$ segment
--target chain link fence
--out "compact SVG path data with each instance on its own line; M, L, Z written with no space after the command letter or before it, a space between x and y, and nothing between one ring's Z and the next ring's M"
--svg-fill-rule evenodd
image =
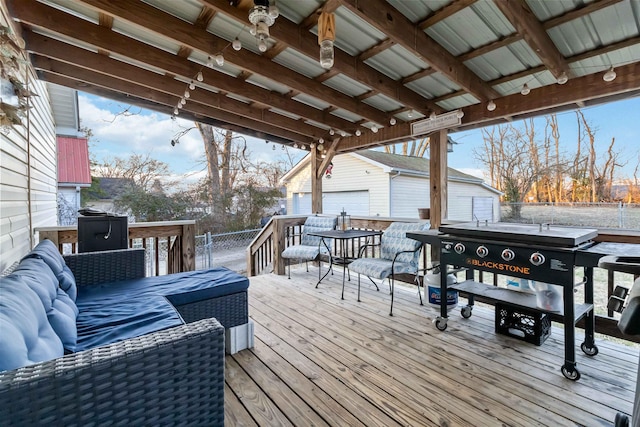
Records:
M251 229L242 231L216 234L208 233L196 236L196 269L200 269L223 266L242 274L246 273L246 258L245 251L253 239L257 236L261 229Z
M610 203L521 203L515 204L504 202L501 206L501 220L508 222L543 223L576 226L582 226L604 228L640 229L640 204ZM510 218L513 205L519 205L521 213L520 218Z

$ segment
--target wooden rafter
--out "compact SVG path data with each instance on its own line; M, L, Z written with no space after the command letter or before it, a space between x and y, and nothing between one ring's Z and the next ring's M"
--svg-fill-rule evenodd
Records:
M125 93L163 105L172 109L183 94L185 85L176 80L158 75L153 76L151 72L141 75L141 79L147 79L151 81L143 85L141 81L134 81L121 79L46 58L35 56L32 61L35 68L48 74L55 74L72 78L94 86L100 86ZM277 126L292 120L271 112L257 109L252 109L247 105L216 94L195 90L182 110L189 111L199 114L205 114L216 119L240 126L250 125L254 129L291 141L310 142L315 139L302 134L298 131L285 129ZM304 128L303 124L297 123L299 128ZM162 86L163 90L155 89Z
M498 1L494 3L512 24L520 35L525 39L532 49L540 58L543 63L557 79L563 74L570 75L570 70L568 64L528 5L525 0L511 0L507 1Z
M430 64L431 66L481 100L488 100L498 98L498 93L469 69L459 62L455 57L396 9L383 0L370 0L366 1L352 0L342 0L342 4L368 23L386 34L392 39Z
M451 16L468 7L478 0L455 0L450 3L442 8L436 11L421 21L417 24L420 29L424 30L429 27Z
M409 106L413 109L426 114L433 109L440 108L428 100L406 87L400 82L394 80L358 59L339 49L335 49L335 61L332 69L360 82L401 103ZM270 32L271 36L310 58L318 59L319 49L316 35L288 20L279 18L276 24L271 27ZM247 24L247 12L234 7L226 0L198 0L202 3L208 5L233 18L239 23ZM332 4L338 4L339 0L331 0ZM314 21L317 22L317 15Z
M257 73L314 97L327 100L338 107L354 113L375 122L382 123L386 122L388 118L385 114L378 110L365 104L359 103L352 98L325 85L311 81L304 76L284 66L271 61L268 57L259 55L247 55L247 51L237 52L232 49L226 49L229 43L225 40L160 10L142 2L113 2L109 0L82 0L87 4L99 11L144 27L158 34L205 53L212 54L224 50L225 60L242 68ZM19 3L28 8L33 0L25 0Z

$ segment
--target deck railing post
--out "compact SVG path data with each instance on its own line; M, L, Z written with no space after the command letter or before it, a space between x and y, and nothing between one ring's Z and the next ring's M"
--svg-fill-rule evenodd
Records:
M274 272L279 275L285 275L285 265L284 260L281 256L282 251L285 249L285 234L286 228L283 221L278 218L272 218L273 224L273 262Z
M195 270L195 224L182 224L182 233L180 237L181 241L181 249L182 267L182 271L191 271Z

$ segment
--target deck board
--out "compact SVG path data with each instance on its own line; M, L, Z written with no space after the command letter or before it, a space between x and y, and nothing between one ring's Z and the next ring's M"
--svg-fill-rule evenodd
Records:
M315 269L293 268L291 281L284 276L266 275L251 278L250 297L250 316L255 323L256 347L226 358L226 425L368 426L419 425L520 426L543 425L583 425L588 426L611 425L617 412L632 412L639 347L598 340L599 354L594 357L585 356L579 347L583 334L577 330L576 359L583 378L576 382L565 379L559 371L564 358L562 329L554 325L551 336L541 347L494 333L493 308L477 306L470 319L464 319L455 311L451 312L447 331L438 331L432 323L439 310L427 305L420 307L415 291L397 289L393 317L389 316L389 298L386 285L378 292L363 281L362 302L356 302L356 277L346 284L345 300L340 299L342 273L331 275L316 289Z

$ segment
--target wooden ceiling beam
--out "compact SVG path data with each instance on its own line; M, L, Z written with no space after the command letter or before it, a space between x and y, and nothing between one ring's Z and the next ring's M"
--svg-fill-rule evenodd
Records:
M424 19L418 22L417 25L423 31L429 27L449 17L470 6L478 0L455 0L431 14Z
M352 122L325 113L315 108L308 106L279 94L245 82L240 79L214 71L206 67L202 68L196 64L186 60L175 62L175 69L172 74L182 76L187 79L193 79L200 69L203 74L205 83L226 92L238 94L253 101L285 111L295 111L299 115L307 119L323 123L338 129L356 129ZM108 73L109 68L104 68L99 57L93 56L88 57L84 54L85 50L45 36L25 30L28 51L70 63L79 63L86 68ZM137 67L132 66L134 70L143 71ZM85 58L92 58L82 63ZM173 56L165 53L163 55Z
M280 94L245 83L231 76L210 69L185 59L179 60L176 56L125 36L95 25L89 22L71 16L41 4L35 4L31 8L14 8L13 15L22 21L38 27L51 28L69 37L78 39L97 47L104 48L119 54L141 61L172 74L189 79L194 78L198 71L202 70L206 82L218 88L285 111L291 111L310 120L326 124L336 129L353 130L353 126L351 122L332 115L326 115L322 111L288 98ZM22 5L27 2L9 2L9 4Z
M533 12L529 7L525 0L512 0L508 1L498 1L494 3L522 36L532 49L540 58L542 62L557 79L563 74L570 76L570 69L565 59L557 48L544 28Z
M197 28L190 24L161 10L142 2L114 2L110 0L83 0L83 2L96 10L146 28L151 31L185 45L208 54L221 51L228 46L229 42L207 31ZM226 61L247 70L258 73L275 81L317 98L330 102L338 107L354 113L375 122L384 123L387 119L385 113L369 105L360 103L351 97L327 86L309 79L305 76L273 61L266 56L253 54L246 50L238 52L232 49L225 49L224 54ZM21 0L27 6L34 0Z
M420 71L413 74L402 79L402 83L405 84L412 82L431 75L437 73L437 70L436 70L432 68L427 68L425 69Z
M518 93L500 98L496 100L497 108L492 112L488 111L484 102L463 108L464 116L461 124L456 130L466 130L501 123L508 120L517 119L538 115L542 112L555 111L562 111L573 108L582 101L587 105L592 105L620 98L624 95L637 95L640 91L640 62L627 65L616 68L618 76L613 82L603 82L601 74L592 74L577 78L571 79L564 85L554 84L532 89L530 94L525 97ZM359 137L354 136L342 138L337 151L340 153L354 151L376 146L413 140L416 138L411 135L411 123L400 123L380 129L377 133L365 132Z
M366 1L352 0L341 0L343 5L369 24L388 35L392 39L417 56L451 80L475 96L479 99L487 100L499 97L498 93L458 60L454 56L396 9L384 0L370 0ZM441 107L435 107L435 111L442 111Z
M57 84L84 92L110 99L127 104L136 105L153 111L157 111L168 115L172 115L173 107L159 104L149 100L126 93L117 92L117 91L99 86L90 84L67 77L40 71L39 76L42 80ZM209 124L213 126L260 139L268 139L274 142L290 145L298 141L294 141L243 126L234 125L229 123L199 114L194 112L181 110L180 116L182 119Z
M546 30L565 23L585 16L610 6L621 2L623 0L594 0L592 3L577 5L576 9L571 10L563 14L550 19L543 22L542 26Z
M365 61L392 47L397 43L390 39L386 39L359 54L357 58L361 61Z
M395 80L345 52L340 49L334 49L335 60L332 69L362 83L370 88L378 90L383 94L417 111L425 112L438 107L419 94L406 87L402 83ZM270 29L271 37L285 43L291 48L315 60L319 59L319 48L317 36L283 17L279 17ZM234 19L239 23L246 25L248 21L246 11L237 8L230 5L228 0L198 0L202 3L210 6ZM330 0L332 5L339 4L339 0Z
M502 37L497 40L488 43L484 45L465 53L458 56L457 58L462 62L478 57L501 48L512 44L518 41L523 40L523 36L519 33L515 33L510 35Z
M340 0L327 0L324 4L307 17L300 23L300 27L308 31L317 25L319 17L322 12L333 13L340 5Z
M113 90L160 104L173 110L180 96L179 94L170 94L113 77L59 62L53 61L47 58L36 57L34 66L38 71L68 77L91 85ZM227 123L252 129L292 141L313 142L314 138L295 132L279 128L273 125L255 120L247 117L242 117L235 113L208 107L198 102L194 102L190 98L180 111L187 111ZM194 97L201 96L194 92Z
M112 77L175 96L177 101L183 94L186 88L186 83L150 71L142 70L137 67L75 47L51 40L48 43L54 53L40 55L31 48L38 45L38 37L44 42L45 36L30 33L28 37L28 48L34 54L33 59L34 67L51 71L62 74L66 71L76 78L80 75L79 69L85 69L89 71ZM196 102L213 108L227 111L245 117L309 136L314 138L325 137L327 132L319 128L261 108L252 108L247 104L225 96L221 93L215 93L200 87L190 92L189 102ZM50 61L43 61L46 56Z

